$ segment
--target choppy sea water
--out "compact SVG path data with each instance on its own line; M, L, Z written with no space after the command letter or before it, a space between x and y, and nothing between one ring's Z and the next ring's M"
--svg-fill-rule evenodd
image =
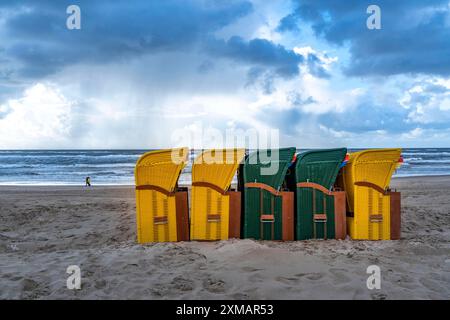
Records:
M28 150L24 151L16 150L0 150L0 185L83 185L85 177L89 176L93 185L129 185L134 184L134 166L139 156L149 150ZM403 149L404 163L394 176L417 176L440 175L450 175L450 148L432 148L426 149L417 148L413 149ZM180 180L180 184L189 184L191 175L191 168L190 164L183 170ZM192 152L190 156L191 162L197 152Z

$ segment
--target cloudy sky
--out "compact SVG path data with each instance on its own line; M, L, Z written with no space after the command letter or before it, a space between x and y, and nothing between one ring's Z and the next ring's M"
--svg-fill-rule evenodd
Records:
M105 0L67 1L42 0L16 1L1 0L0 8L0 149L45 148L146 148L170 147L175 144L173 132L201 132L211 127L220 132L246 130L279 130L281 144L303 148L344 146L353 147L450 147L450 0L369 0L324 1L318 0L267 1L263 0L109 1ZM376 3L381 9L381 30L368 30L366 7ZM66 8L73 3L81 8L81 30L68 30Z

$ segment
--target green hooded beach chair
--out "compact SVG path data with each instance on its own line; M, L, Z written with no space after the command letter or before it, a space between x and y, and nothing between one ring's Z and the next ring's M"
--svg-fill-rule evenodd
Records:
M295 154L295 148L284 148L282 149L259 150L249 154L246 158L242 169L240 173L243 186L243 198L244 208L242 238L248 238L270 240L293 240L293 193L281 190L287 170L292 161Z
M346 227L345 192L333 190L339 170L345 160L347 152L347 148L340 148L338 149L327 149L306 151L297 155L296 161L288 177L291 189L295 191L295 239L300 240L321 238L322 239L345 239L346 235Z

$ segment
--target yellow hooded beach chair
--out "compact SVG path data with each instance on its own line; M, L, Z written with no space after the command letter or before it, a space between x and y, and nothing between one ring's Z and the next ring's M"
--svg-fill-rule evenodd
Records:
M343 180L348 202L347 225L349 234L352 239L381 240L386 240L399 238L400 228L400 193L396 192L391 192L388 188L392 175L399 165L399 159L401 159L401 149L374 149L351 153L347 164L343 169Z
M148 152L141 156L137 162L135 169L136 197L136 206L137 238L139 243L176 241L185 241L189 239L188 202L187 191L181 191L177 185L180 174L187 162L188 158L188 148L173 149L161 150Z
M245 149L221 149L204 151L195 159L192 170L192 190L191 213L191 240L219 240L240 237L240 228L241 196L240 192L233 192L229 190L233 178L239 166L245 155Z

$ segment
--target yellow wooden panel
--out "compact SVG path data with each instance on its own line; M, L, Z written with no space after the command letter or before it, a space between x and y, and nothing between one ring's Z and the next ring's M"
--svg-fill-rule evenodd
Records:
M136 190L137 202L137 227L138 243L158 242L177 241L176 207L175 196L173 195L168 196L155 190ZM154 223L154 218L167 216L167 223L157 224Z
M221 194L217 191L207 187L198 187L194 186L192 189L191 226L191 240L219 240L228 239L229 223L229 196ZM216 221L208 221L208 215L219 215L221 218Z
M382 194L371 188L360 186L355 186L355 192L356 196L355 201L355 207L354 218L348 218L349 228L349 234L352 239L379 240L386 240L390 239L390 196ZM382 222L370 222L370 215L382 215Z
M347 228L348 236L349 234L352 239L355 237L355 224L354 217L347 217L346 220L347 226Z

